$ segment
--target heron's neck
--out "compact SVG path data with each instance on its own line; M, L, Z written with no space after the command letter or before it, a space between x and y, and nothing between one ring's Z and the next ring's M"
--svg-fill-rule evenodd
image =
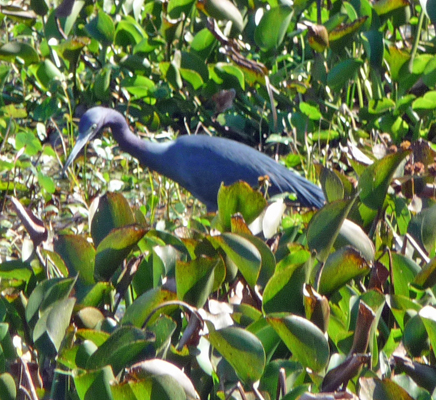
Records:
M167 173L166 169L167 161L165 158L165 154L171 142L165 143L154 143L147 140L143 140L138 137L129 129L128 125L123 116L117 113L117 118L113 118L110 124L108 124L116 141L118 142L121 149L139 160L143 164L153 170L163 174Z

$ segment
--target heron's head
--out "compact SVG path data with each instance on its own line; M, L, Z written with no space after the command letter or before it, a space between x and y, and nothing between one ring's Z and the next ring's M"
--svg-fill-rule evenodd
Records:
M105 126L106 117L107 113L107 109L103 107L94 107L85 112L85 114L81 118L79 124L79 134L76 143L65 164L63 169L63 173L65 173L67 169L72 163L82 149L85 145L96 137L102 130Z

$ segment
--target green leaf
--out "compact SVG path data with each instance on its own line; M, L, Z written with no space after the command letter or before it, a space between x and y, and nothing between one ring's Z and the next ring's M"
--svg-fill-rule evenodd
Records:
M17 58L23 60L25 65L27 66L31 64L39 62L39 57L37 53L33 47L28 44L16 41L12 41L5 44L0 47L0 60L11 61Z
M273 7L265 12L262 18L256 28L254 37L256 43L262 50L267 51L276 50L282 43L293 15L293 11L291 7L285 6L276 6L278 7Z
M340 200L327 204L312 217L307 230L307 236L308 244L311 250L316 252L316 258L322 262L326 260L335 241L339 233L342 224L354 203L356 198L349 200ZM329 231L329 236L324 233Z
M103 11L101 10L96 17L89 22L85 27L86 31L90 34L91 37L95 39L99 42L106 46L112 45L114 40L115 34L115 28L114 23L111 17Z
M386 378L382 380L377 378L367 378L363 377L359 379L361 386L360 394L359 398L362 400L383 399L386 400L412 400L413 398L408 394L406 390L391 380Z
M206 14L217 20L231 21L234 27L240 32L243 32L244 24L242 16L238 8L229 0L203 0L198 2L198 7L206 12Z
M120 228L112 229L108 235L101 241L97 248L95 260L95 265L94 276L100 279L109 279L134 247L145 234L146 230L138 225L125 226Z
M129 204L123 195L119 193L108 192L104 195L99 197L96 201L92 203L91 209L95 210L92 216L91 229L91 233L95 246L98 246L103 239L107 236L112 229L134 224L135 219Z
M407 0L379 0L372 5L374 9L378 15L383 15L393 11L394 10L404 7L407 7L409 4Z
M32 133L28 131L24 132L19 132L16 136L15 141L16 149L19 150L25 147L25 153L30 156L33 156L37 154L42 150L42 146L40 142L36 136Z
M214 286L214 271L221 259L206 257L199 257L189 262L178 261L176 265L176 280L177 294L178 298L198 308L203 307Z
M175 299L177 298L175 293L158 288L154 288L144 293L140 296L127 308L122 320L123 325L131 324L137 327L141 327L152 312L157 307L161 304ZM156 320L157 316L156 316L150 320L151 323ZM174 310L175 306L169 306L170 310Z
M0 375L0 387L1 399L4 400L15 400L17 395L17 392L15 382L12 376L8 373L4 373Z
M317 105L314 105L307 102L301 102L299 105L300 111L312 120L316 120L317 121L321 119L322 115Z
M362 65L363 61L359 59L355 59L351 58L340 62L333 67L329 73L327 77L327 85L331 87L334 90L338 90L344 88L348 81L354 78L357 72Z
M318 291L322 294L330 294L341 287L348 282L353 279L359 278L369 273L371 269L370 266L360 252L353 248L347 246L331 254L327 259L322 269L319 281Z
M212 345L226 360L234 369L239 378L246 384L249 385L259 380L263 373L265 365L265 352L261 342L255 335L241 328L233 327L229 327L218 330L211 330L207 338ZM210 330L212 325L208 325Z
M118 374L122 369L127 367L131 361L135 360L141 352L143 350L150 344L151 337L144 331L135 327L129 326L124 326L115 330L107 340L90 356L86 365L86 369L93 370L102 368L107 365L111 366L114 373Z
M113 400L114 398L111 391L111 384L116 380L114 375L110 366L106 366L99 370L93 371L73 370L72 377L73 375L74 383L78 396L80 400L97 399Z
M231 219L234 214L241 213L245 221L248 225L252 222L259 216L266 206L266 200L260 192L253 189L246 182L237 182L229 186L221 185L218 194L218 218L224 230L229 231L231 228Z
M188 376L180 369L173 364L167 361L159 359L152 359L144 361L134 364L128 373L137 379L146 378L150 376L157 377L169 376L175 380L179 384L186 395L186 398L194 400L200 398Z
M67 329L69 325L73 309L75 302L75 298L66 298L52 303L49 307L42 312L35 326L33 333L33 339L38 349L48 357L53 357L59 351Z
M381 159L376 161L366 169L364 171L360 177L358 187L360 191L360 199L366 206L372 209L379 209L383 206L389 186L397 168L406 156L410 154L410 151L405 151L396 153L390 154Z
M329 358L329 347L328 342L323 333L316 325L304 318L295 315L279 316L270 315L266 318L292 353L295 360L300 362L304 366L310 368L316 372L321 372L326 368Z
M84 237L75 235L59 235L54 242L54 250L63 260L71 276L79 276L80 281L86 284L92 284L95 282L94 277L94 270L95 250L91 244Z
M281 268L277 268L274 274L267 284L263 294L263 301L262 305L264 313L283 312L292 312L293 314L304 315L303 298L302 288L306 278L306 272L302 265L295 264L291 264Z
M236 266L244 277L247 282L251 287L255 286L260 272L261 262L261 256L255 245L254 245L249 241L241 236L231 233L225 233L218 236L213 236L209 238L213 245L217 247L221 247L229 258Z

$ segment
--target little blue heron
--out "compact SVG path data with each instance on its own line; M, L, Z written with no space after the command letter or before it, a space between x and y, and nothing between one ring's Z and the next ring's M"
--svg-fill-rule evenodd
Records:
M183 135L174 140L163 143L156 143L141 139L131 132L125 119L118 111L102 107L95 107L88 110L81 118L79 125L79 135L76 143L64 167L64 173L71 164L82 148L105 128L110 128L115 139L122 150L130 154L150 169L169 178L184 187L195 197L205 204L209 211L217 211L217 194L221 184L229 185L237 181L242 180L253 186L257 186L259 177L268 176L271 186L268 191L272 195L285 192L295 193L298 201L303 206L321 208L325 200L322 190L304 178L281 165L266 155L248 146L226 138L212 137L205 135Z

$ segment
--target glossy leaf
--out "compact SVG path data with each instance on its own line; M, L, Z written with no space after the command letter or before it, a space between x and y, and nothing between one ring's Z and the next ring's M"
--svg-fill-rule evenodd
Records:
M112 334L89 358L86 365L86 369L90 370L94 370L102 368L107 365L111 365L113 371L116 375L131 362L137 358L138 354L150 344L152 338L144 331L134 327L125 326L117 329Z
M111 17L104 12L100 11L97 16L93 19L86 25L86 29L89 34L95 39L107 46L111 45L114 41L115 31L114 23Z
M358 70L361 66L363 64L362 60L356 59L348 59L335 65L328 74L327 81L328 86L335 90L338 90L345 87L345 86L349 80L354 78Z
M419 313L420 318L421 318L428 335L434 354L436 355L436 308L432 306L428 305L422 308Z
M316 325L304 318L295 315L277 316L270 315L266 318L292 353L295 360L300 362L304 366L312 369L317 372L323 371L327 365L329 357L329 345L323 333Z
M39 57L35 49L28 44L16 41L12 41L5 44L0 47L0 60L11 61L18 57L24 61L25 65L29 65L35 63L39 61Z
M110 400L114 399L111 392L111 383L115 381L115 377L110 366L106 366L99 370L93 371L73 370L73 377L78 396L80 400L95 398L104 398Z
M412 397L407 393L408 392L396 383L389 379L385 379L381 380L377 378L360 378L361 389L359 394L359 398L363 400L381 399L390 400L412 400Z
M181 370L173 364L164 360L156 359L151 359L135 364L129 369L129 373L137 379L144 378L150 376L163 376L167 375L172 377L175 381L179 383L186 395L187 399L198 399L200 398L191 381L182 370Z
M304 314L302 288L306 278L306 274L304 268L297 264L290 264L290 265L276 270L274 274L268 282L263 293L263 310L266 314L276 312L291 312L295 314L302 315Z
M2 400L12 400L16 399L17 392L15 382L11 374L7 373L4 373L0 374L0 391Z
M281 45L293 15L293 9L287 6L282 5L280 6L273 7L265 12L261 20L256 28L254 37L257 45L264 51L268 51L276 49Z
M92 211L91 216L91 234L96 247L99 245L103 238L107 236L112 229L132 224L135 222L133 214L127 201L123 195L118 193L109 192L103 196L100 196L91 206Z
M39 350L48 356L53 356L58 352L65 336L65 332L70 323L71 316L75 302L75 298L64 298L66 299L56 301L42 312L35 326L33 333L33 339Z
M122 325L131 324L137 327L142 327L146 319L152 312L154 308L167 301L176 300L176 294L172 292L167 291L160 288L155 288L157 289L152 289L144 293L135 300L127 309L122 320ZM155 317L151 322L156 319ZM174 309L174 306L171 307Z
M327 259L321 273L318 290L322 294L330 294L352 279L355 279L364 276L370 272L370 267L368 263L356 249L347 246L331 254Z
M60 255L66 266L71 276L78 276L80 281L86 284L92 284L95 282L94 275L95 249L93 247L84 237L75 235L59 235L57 239L54 242L54 249L56 253Z
M256 336L249 332L240 328L232 327L211 331L207 337L212 345L227 361L234 369L239 378L246 384L251 384L259 380L263 372L265 365L265 352L261 342Z
M335 241L339 233L342 223L347 216L355 200L355 198L351 200L338 200L326 205L313 216L309 224L307 232L307 238L310 249L316 252L316 258L322 262L326 260ZM329 231L329 235L324 234Z
M358 187L360 190L360 199L365 205L372 209L379 209L383 206L387 192L389 186L397 168L403 160L410 152L407 151L387 155L382 159L375 162L366 169L360 177Z
M218 193L218 214L219 220L225 230L229 231L231 227L231 217L238 212L242 215L245 221L248 225L256 219L264 209L266 205L266 201L261 193L252 189L246 182L239 182L227 187L222 185Z
M214 286L214 282L215 278L214 271L221 259L213 259L206 257L200 257L188 262L178 262L176 265L176 285L178 298L200 309L205 303Z
M125 259L132 249L145 234L146 230L137 225L128 226L114 229L99 243L96 253L95 264L95 270L94 275L100 279L109 279L124 259Z
M226 254L234 264L235 264L250 286L254 287L259 276L261 265L261 255L255 245L253 245L250 241L239 235L231 233L223 233L222 235L210 237L210 241L216 246L221 247Z

